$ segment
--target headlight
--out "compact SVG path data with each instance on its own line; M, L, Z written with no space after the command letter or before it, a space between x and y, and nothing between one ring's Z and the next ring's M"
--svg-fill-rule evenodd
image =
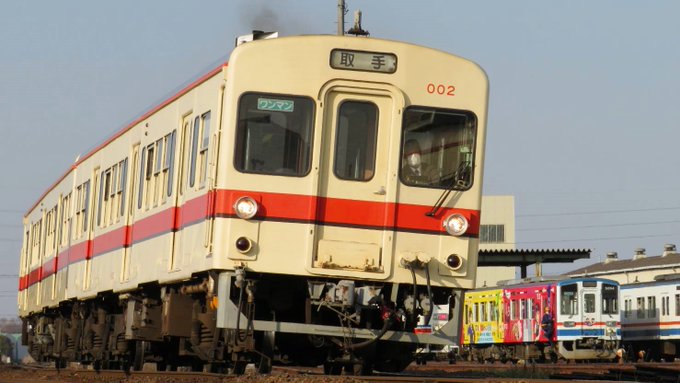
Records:
M253 198L245 196L247 197L242 197L237 200L234 204L234 209L238 217L244 219L249 219L254 217L257 213L258 209L258 204Z
M459 236L463 234L467 231L469 225L467 219L463 215L459 214L453 214L445 219L443 222L443 226L448 233L455 236Z

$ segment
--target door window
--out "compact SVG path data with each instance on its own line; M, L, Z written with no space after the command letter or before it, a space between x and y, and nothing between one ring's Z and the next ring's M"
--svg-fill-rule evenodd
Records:
M595 298L595 294L589 293L584 295L584 312L587 313L593 313L596 311L595 308L595 302L596 302Z
M369 102L347 101L341 104L339 108L336 131L334 173L338 178L346 180L366 181L372 179L375 172L376 149L378 122L378 107L374 104Z

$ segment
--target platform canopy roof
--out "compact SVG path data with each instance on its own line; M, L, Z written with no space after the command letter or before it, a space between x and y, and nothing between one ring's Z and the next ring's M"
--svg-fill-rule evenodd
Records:
M526 268L532 264L555 263L571 263L579 259L586 259L590 258L591 249L514 249L510 250L507 249L503 250L479 250L478 266L520 266L522 277L526 277Z

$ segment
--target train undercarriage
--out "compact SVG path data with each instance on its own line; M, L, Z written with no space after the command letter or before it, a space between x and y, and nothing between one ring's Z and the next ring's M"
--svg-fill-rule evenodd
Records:
M51 308L24 318L23 341L37 362L55 362L59 367L74 361L98 369L141 369L150 363L160 370L190 369L196 371L243 373L247 364L253 363L261 373L269 372L273 364L323 366L326 374L369 374L372 370L400 372L413 361L415 351L420 343L449 344L456 335L457 323L453 314L457 294L452 289L400 284L383 284L346 280L314 279L292 276L246 273L242 268L234 272L213 272L195 277L188 281L170 285L148 284L126 294L103 293L87 301L66 301L56 308ZM448 320L434 323L434 307L440 308L436 316L441 319L443 306ZM429 334L415 335L415 329L421 327L431 328Z
M586 338L573 341L562 341L551 344L538 342L506 345L492 345L467 347L462 355L469 360L481 363L499 361L503 363L509 362L516 363L520 360L538 362L555 362L559 359L570 361L611 361L617 357L618 341L611 341L594 338Z

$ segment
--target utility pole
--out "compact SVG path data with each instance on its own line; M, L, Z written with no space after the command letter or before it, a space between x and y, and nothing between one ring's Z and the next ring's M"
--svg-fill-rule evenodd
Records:
M344 36L344 18L346 11L346 5L344 0L338 0L338 18L337 35L342 36Z

